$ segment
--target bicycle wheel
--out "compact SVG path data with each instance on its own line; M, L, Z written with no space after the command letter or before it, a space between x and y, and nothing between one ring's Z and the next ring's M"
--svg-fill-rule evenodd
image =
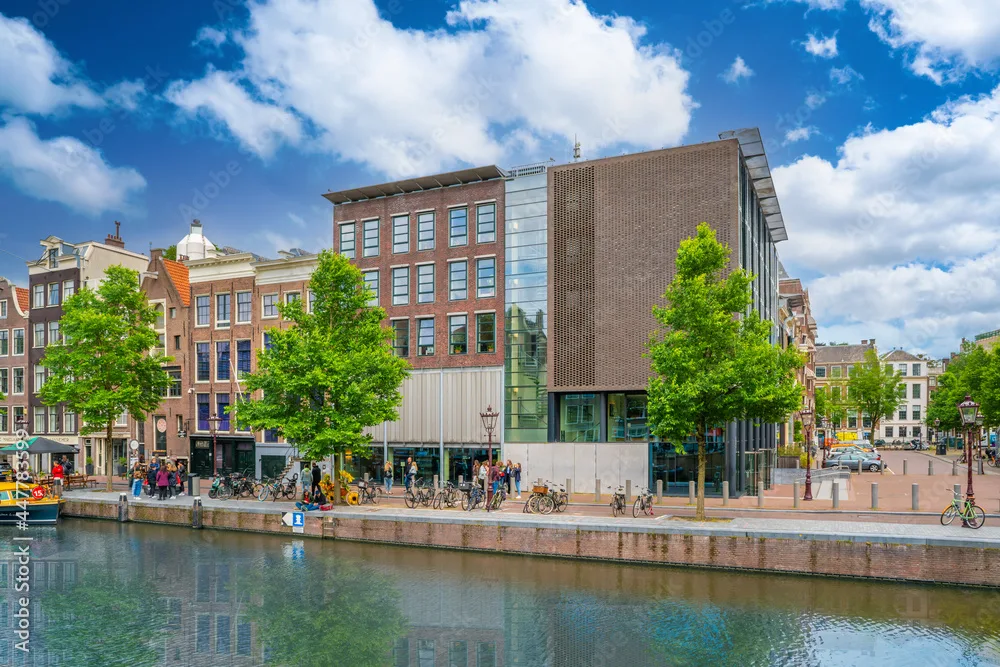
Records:
M551 514L555 507L555 503L551 497L547 495L543 496L539 496L538 504L538 508L541 513L545 515Z
M269 484L268 486L264 486L261 490L258 495L258 500L263 501L267 500L272 494L272 488Z
M970 514L967 518L968 523L972 528L979 529L985 522L985 513L983 509L977 505L973 505L971 509Z
M214 499L218 498L218 493L216 489L212 488L214 489L210 489L208 494L209 498Z
M950 505L942 512L940 520L942 525L950 525L959 514L958 510L954 505Z
M640 512L644 511L644 506L643 499L641 496L636 498L634 502L632 511L634 519L638 517Z
M643 505L643 510L646 515L651 516L653 515L653 505L651 497L645 497Z
M564 511L568 506L568 494L564 493L560 493L557 497L555 504L555 511L560 513Z
M404 494L404 502L407 507L411 509L415 508L417 503L417 499L412 492L408 491Z
M471 492L469 493L463 493L461 500L461 506L463 510L468 511L472 508L471 496Z
M433 509L440 510L442 506L443 498L443 492L438 492L435 496L433 502Z

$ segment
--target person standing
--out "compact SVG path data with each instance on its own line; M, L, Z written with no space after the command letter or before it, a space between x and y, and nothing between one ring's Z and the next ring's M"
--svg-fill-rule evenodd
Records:
M58 479L64 481L65 477L64 469L60 462L57 459L55 463L52 467L51 474L53 480Z
M409 471L409 483L411 488L415 482L418 471L418 467L415 461L411 461Z
M485 493L488 489L488 484L489 466L487 462L484 462L479 466L478 479L479 484Z
M139 461L136 461L132 469L132 492L134 498L139 498L141 495L141 490L143 479L143 473Z
M513 472L514 482L516 491L516 495L517 499L521 498L520 484L521 482L521 466L520 462L515 464Z
M168 463L166 467L168 479L167 488L168 486L168 498L173 498L176 484L176 470L173 463Z
M164 467L160 467L156 473L156 485L159 495L159 500L166 500L167 489L169 481L169 475L167 471Z
M392 465L390 461L386 461L383 468L385 486L387 494L391 495L392 493L393 476Z
M412 457L408 457L404 469L404 486L406 491L410 491L413 480L412 474L415 474Z
M506 464L504 468L504 480L506 484L508 496L512 495L512 481L513 465L511 460L507 460Z
M311 477L310 498L314 498L320 490L321 470L317 462L313 462L311 473Z
M491 462L490 469L490 477L492 484L492 493L496 494L499 488L502 473L496 462Z
M179 461L177 465L177 469L176 473L178 496L184 496L184 485L186 473L186 468L183 461Z
M63 465L64 471L67 476L72 475L74 471L72 460L69 457L65 456L63 458Z

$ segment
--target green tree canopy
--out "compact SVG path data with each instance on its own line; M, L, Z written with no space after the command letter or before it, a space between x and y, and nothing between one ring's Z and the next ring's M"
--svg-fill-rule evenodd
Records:
M801 388L796 381L794 372L804 364L801 355L792 347L784 350L770 342L772 323L761 319L757 311L752 311L751 276L740 268L725 275L731 250L717 241L715 232L707 223L700 223L695 237L682 241L676 259L676 275L663 296L668 306L652 308L661 330L652 334L648 354L655 377L648 382L649 414L654 434L678 443L694 432L698 449L697 518L704 519L705 439L707 429L739 420L779 423L801 406Z
M871 421L872 443L881 421L894 415L901 401L899 390L901 374L888 364L883 364L874 349L870 349L865 352L863 361L854 365L847 385L849 404L859 412L859 421L866 414Z
M931 394L926 419L928 426L934 425L936 420L940 420L940 430L959 430L963 429L957 405L968 395L978 402L987 427L1000 426L1000 354L996 350L989 352L974 343L967 341L963 346L961 353L949 361L946 371L938 377L937 388Z
M296 446L303 457L315 461L349 449L359 456L367 453L371 437L363 432L364 428L398 418L397 408L401 401L399 387L408 374L408 365L405 359L395 356L389 343L393 332L382 324L386 311L367 304L372 295L365 287L360 270L340 254L323 250L309 283L315 299L311 314L297 301L278 306L283 317L295 325L287 329L269 328L270 348L259 351L257 371L246 378L246 391L263 393L257 398L243 402L230 409L241 423L256 430L275 429Z
M165 249L163 253L164 258L176 261L177 257L177 248L176 244L174 244Z
M140 420L158 406L172 379L161 367L172 358L149 353L158 345L158 337L153 328L156 321L156 313L139 287L139 273L121 266L111 266L96 290L84 287L64 302L60 326L63 343L50 341L42 362L50 374L38 394L44 404L53 405L63 402L82 419L81 434L105 433L105 464L107 476L107 491L111 490L112 466L112 430L114 422L125 411Z

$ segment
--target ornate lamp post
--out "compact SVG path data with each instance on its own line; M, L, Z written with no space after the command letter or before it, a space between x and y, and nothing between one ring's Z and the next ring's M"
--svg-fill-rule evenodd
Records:
M805 482L805 491L803 499L807 501L813 500L811 484L811 454L812 444L810 435L813 421L813 411L807 408L807 409L800 411L800 418L803 424L805 431L805 438L807 453L807 468Z
M984 474L983 465L984 467L982 447L982 428L984 421L984 416L982 412L978 412L975 423L975 430L976 440L979 457L978 471L980 475Z
M492 495L492 470L493 466L492 451L492 439L499 413L493 410L491 405L489 405L486 412L480 413L481 419L488 438L488 461L489 467L487 477L487 486L486 490L487 498L487 508L489 508Z
M212 416L206 419L211 425L211 431L213 443L213 467L215 476L219 474L219 456L217 444L217 424L225 420L214 413Z
M936 445L940 443L940 419L936 418L934 421L935 432L934 443Z
M966 430L966 441L965 445L967 462L967 500L974 503L973 477L972 466L972 452L971 443L972 431L975 426L978 414L979 404L975 402L967 395L964 401L957 405L961 417L962 423Z

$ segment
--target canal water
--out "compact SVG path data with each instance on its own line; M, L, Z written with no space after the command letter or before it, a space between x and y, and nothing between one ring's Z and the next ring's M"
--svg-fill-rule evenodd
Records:
M808 665L1000 665L1000 592L939 587L504 556L145 525L68 519L56 529L2 530L4 552L0 565L0 665L128 666L227 666L288 665L294 667L492 667L505 666L586 667ZM15 537L30 536L30 591L20 591ZM29 614L28 654L16 648L18 615L24 601Z

